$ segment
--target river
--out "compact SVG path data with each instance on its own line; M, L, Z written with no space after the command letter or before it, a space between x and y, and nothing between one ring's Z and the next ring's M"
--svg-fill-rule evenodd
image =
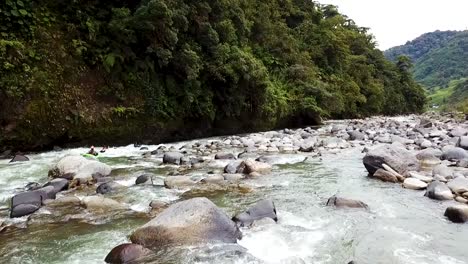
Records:
M230 215L243 210L260 199L269 198L275 202L279 220L277 224L243 229L243 239L238 242L243 248L230 245L210 245L200 248L195 247L170 249L155 256L149 263L318 263L346 264L353 259L356 263L378 263L457 264L468 263L468 229L465 225L453 224L443 217L446 206L456 202L438 202L424 197L424 191L407 190L398 185L369 179L362 163L362 147L352 147L335 154L326 154L320 157L311 157L300 163L308 154L275 154L276 162L270 175L244 181L255 190L248 193L218 193L208 197ZM0 263L48 263L102 263L105 256L116 245L127 242L132 231L149 220L144 217L131 216L127 217L102 217L89 222L70 219L65 222L36 224L24 229L11 229L0 233ZM177 200L182 195L181 191L165 189L162 185L163 178L172 167L160 164L160 157L142 158L142 151L132 145L109 149L101 160L113 167L113 174L119 182L130 187L117 195L116 199L130 205L133 210L146 211L151 200L170 202ZM46 182L48 169L62 157L69 153L80 154L87 150L82 148L29 155L30 162L8 164L8 160L0 160L0 207L7 207L10 197L29 182ZM325 206L327 199L334 194L363 201L369 205L370 211L355 209L338 209ZM154 186L131 186L137 176L144 172L151 172L158 175ZM0 218L8 223L23 223L26 218L9 219L5 210ZM196 178L212 168L208 167L190 174ZM177 147L186 143L174 143ZM47 216L47 211L38 211ZM213 163L215 168L222 165ZM157 146L148 146L150 150ZM241 150L231 149L237 153Z

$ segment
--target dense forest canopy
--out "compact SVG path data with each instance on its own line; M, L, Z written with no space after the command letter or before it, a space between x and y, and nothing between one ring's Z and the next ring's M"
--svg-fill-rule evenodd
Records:
M1 133L0 143L7 145L19 144L24 147L39 144L43 146L74 140L111 140L117 137L139 137L143 131L177 129L181 126L189 126L190 120L197 120L192 126L213 126L226 120L234 121L250 129L272 128L288 120L303 119L305 123L313 123L321 117L358 117L376 114L398 114L423 111L425 100L424 90L411 78L409 60L401 56L396 63L389 62L376 47L373 37L346 16L340 14L335 7L304 0L204 0L200 1L178 0L42 0L7 0L0 3L0 107L7 110L0 113Z
M427 33L401 46L395 47L385 51L385 55L391 60L395 61L401 55L409 56L414 62L413 74L415 79L430 90L434 90L437 86L447 87L450 81L468 77L468 31L434 31L436 32Z

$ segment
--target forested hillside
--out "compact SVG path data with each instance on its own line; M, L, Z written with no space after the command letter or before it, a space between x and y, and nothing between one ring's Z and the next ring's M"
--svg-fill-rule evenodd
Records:
M84 1L42 0L5 0L0 3L0 121L1 129L0 146L22 149L46 148L71 142L122 143L147 139L153 142L222 133L242 132L288 125L316 124L322 117L356 117L377 114L397 114L422 111L425 101L424 91L412 80L408 61L401 57L397 63L390 63L377 48L371 36L350 19L342 15L332 6L323 6L307 0L206 0L199 1L179 0L94 0Z
M385 54L389 59L394 60L401 55L405 55L411 58L414 64L413 73L416 80L421 83L430 90L438 90L433 88L438 86L442 87L447 87L450 81L457 80L461 78L468 77L468 31L436 31L431 33L427 33L404 45L392 48L386 51Z

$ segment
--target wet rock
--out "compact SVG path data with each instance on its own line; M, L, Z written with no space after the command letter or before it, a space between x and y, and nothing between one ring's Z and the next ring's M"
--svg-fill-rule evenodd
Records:
M378 147L369 151L363 159L363 163L370 174L374 174L379 168L383 168L382 165L384 163L388 165L392 168L398 173L403 174L408 170L417 170L419 163L415 156L401 145L397 144L391 144Z
M225 177L224 179L223 175L211 175L207 177L206 177L200 181L204 183L215 184L223 184L225 181Z
M276 221L271 218L266 217L258 220L254 220L252 224L251 225L252 228L260 227L265 226L272 225L276 224Z
M86 208L86 209L94 211L107 211L122 210L126 210L129 208L128 207L112 199L101 196L96 195L94 196L88 196L83 198L82 203Z
M115 192L119 190L124 188L125 186L113 181L109 181L111 182L106 182L99 185L96 189L96 193L101 194L105 194Z
M189 187L195 185L196 183L195 181L190 178L192 177L186 176L169 176L164 179L164 185L166 188L173 189L181 189Z
M254 221L259 220L264 218L268 218L272 219L276 222L278 220L275 206L272 200L261 200L255 204L246 211L235 216L231 219L240 226L251 226Z
M215 159L236 159L235 155L231 153L226 153L222 152L224 153L218 153L215 155Z
M452 191L448 188L446 184L445 184L441 182L435 181L428 185L425 195L427 197L438 200L452 200L453 196Z
M414 178L407 178L403 183L404 188L416 190L418 190L424 189L428 186L427 183L424 182L418 179Z
M433 178L431 177L425 176L414 171L410 171L412 172L409 172L409 175L413 178L415 178L427 183L429 183L433 181Z
M39 209L41 207L34 204L20 204L11 209L10 216L12 218L20 217L28 215L33 213Z
M56 178L58 179L54 179L45 184L43 187L51 186L54 188L54 192L57 193L68 189L69 185L69 184L68 180L61 178Z
M33 213L41 207L44 200L48 199L48 194L43 190L39 189L39 190L30 191L17 194L11 198L11 204L10 217L14 218L15 217L21 217Z
M56 178L60 177L64 175L73 175L73 179L77 179L81 181L85 182L92 179L92 175L96 173L106 176L110 174L111 170L110 166L98 161L94 160L90 160L85 158L81 156L66 156L59 161L55 167L49 174L52 177Z
M464 205L454 205L456 206L451 206L447 208L444 214L449 220L455 223L466 223L464 222L468 221L468 206Z
M366 135L363 133L359 131L355 130L354 131L348 132L349 136L349 139L352 140L364 140L366 139Z
M144 184L148 184L152 183L152 180L151 175L147 174L143 174L143 175L138 176L136 180L135 179L135 184L137 185Z
M435 166L432 171L433 176L438 175L439 175L445 178L452 178L453 176L453 172L452 168L450 168L443 164L441 164L436 166Z
M25 186L25 190L28 191L36 190L41 188L41 185L39 183L35 182L30 182Z
M468 179L463 177L458 177L448 182L447 185L452 191L453 192L457 194L461 194L465 192L468 192Z
M244 173L249 174L254 172L258 173L263 174L271 172L271 170L272 166L270 164L256 161L254 160L249 159L245 161L244 160L245 170L244 168Z
M0 155L0 159L10 159L11 157L12 151L10 150L7 150L3 151Z
M150 208L151 208L155 210L158 210L167 208L169 206L168 203L162 202L163 201L158 201L154 200L156 201L151 201L150 206L149 204Z
M463 149L458 147L452 147L444 150L442 155L441 158L441 159L446 160L452 160L450 161L457 160L462 160L468 158L468 154L467 154L466 150Z
M449 133L450 136L455 137L459 137L466 136L468 134L468 130L464 128L460 127L457 127L455 128L451 131Z
M50 199L46 200L43 201L44 205L56 207L65 206L79 206L81 205L81 201L78 197L74 196L64 196L51 201Z
M139 259L151 253L150 250L140 245L131 243L126 243L115 247L109 252L104 261L107 263L116 264L124 264L135 263Z
M368 205L361 201L350 199L343 198L335 196L333 196L329 198L326 204L328 206L334 206L338 208L361 208L368 209Z
M383 169L378 169L372 176L372 178L375 178L381 180L385 182L391 182L396 183L398 182L398 178L393 174ZM369 175L371 175L370 173Z
M23 155L15 155L10 161L10 163L17 162L22 162L29 161L29 158Z
M466 150L468 149L468 136L463 136L459 138L457 142L456 146L462 148Z
M172 205L152 220L135 231L130 238L132 242L150 248L157 248L168 245L180 245L195 244L213 242L236 243L237 240L241 238L241 233L234 222L221 210L207 198L194 198L189 200L183 201Z
M168 152L164 154L163 159L163 163L169 164L173 164L178 165L181 163L181 159L182 159L184 155L182 153L176 152Z
M224 169L224 172L230 174L243 173L245 168L245 163L242 161L232 161L234 162L230 162Z
M468 204L468 199L465 198L460 196L457 196L455 199L457 202L466 204L467 202Z
M139 149L143 151L144 150L148 150L148 147L142 147Z

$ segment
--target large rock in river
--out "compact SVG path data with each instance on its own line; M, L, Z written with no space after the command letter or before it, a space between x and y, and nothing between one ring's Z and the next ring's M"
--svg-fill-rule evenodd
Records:
M467 153L463 148L455 147L448 147L450 148L445 148L441 157L441 159L446 160L462 160L468 158L468 154Z
M163 163L169 164L173 164L178 165L181 163L181 159L185 156L181 153L177 152L168 152L164 154L163 159Z
M403 186L408 189L418 190L425 189L428 185L428 184L424 182L419 179L415 178L406 178L403 183Z
M449 200L453 199L453 195L451 190L447 187L447 185L443 183L438 181L435 181L428 185L425 195L427 197L438 200Z
M458 177L448 182L447 186L455 193L460 194L467 192L468 192L468 179L463 177Z
M85 158L81 156L66 156L59 161L56 165L49 173L49 175L55 178L59 177L63 177L65 175L73 175L73 178L78 179L87 179L91 180L93 174L100 174L105 177L111 173L111 167L101 162L94 160L90 160Z
M15 155L11 161L10 159L10 163L16 162L20 162L29 161L29 158L23 155Z
M272 200L263 200L258 202L251 207L245 212L239 214L232 218L240 226L251 226L254 221L259 220L263 218L272 218L275 222L278 220L275 206Z
M37 189L39 190L29 191L17 194L11 198L11 204L10 217L14 218L15 217L20 217L31 214L39 209L42 205L43 201L49 198L48 193L42 189Z
M456 206L451 206L447 208L444 214L450 221L457 223L464 223L468 221L468 206L464 205L454 205Z
M376 148L369 151L363 159L363 162L368 172L372 175L380 168L383 168L382 164L387 164L398 173L403 175L406 171L411 170L415 170L417 171L419 163L415 156L410 152L402 145L397 143L398 144L384 145Z
M172 205L152 220L135 231L130 238L133 243L141 245L148 248L156 248L167 245L182 245L213 242L236 243L238 239L241 239L241 233L237 226L226 214L207 198L202 197L200 198L195 198L177 203Z
M349 199L338 197L334 195L335 196L330 197L327 202L326 205L329 206L334 206L338 208L345 208L343 207L352 208L361 208L368 209L368 205L365 203L361 201L350 199Z
M120 264L135 263L139 259L151 253L150 250L140 245L130 243L126 243L115 247L109 252L104 261L107 263L116 264Z

